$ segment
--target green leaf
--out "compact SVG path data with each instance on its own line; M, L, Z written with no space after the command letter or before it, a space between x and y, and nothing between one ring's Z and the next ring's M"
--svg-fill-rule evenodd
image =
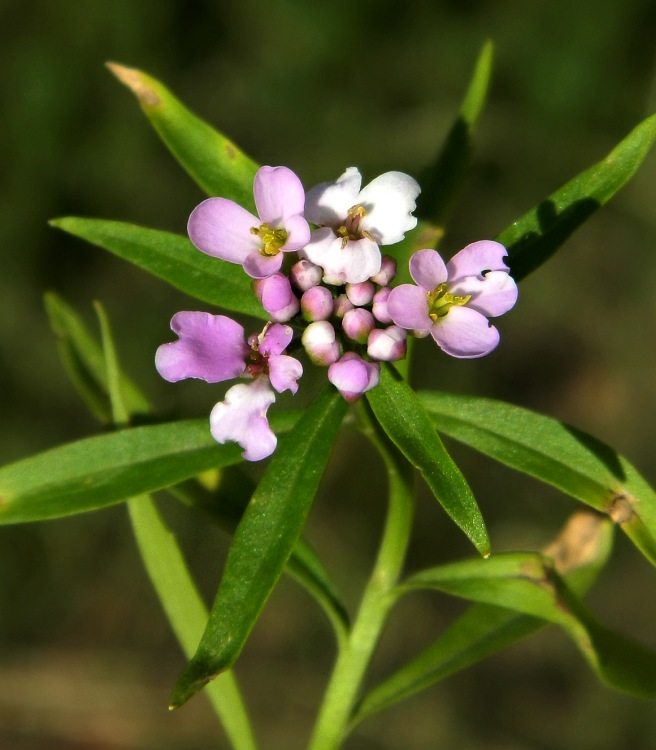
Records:
M240 448L236 444L218 445L211 436L206 418L157 425L130 428L114 433L88 438L49 450L37 455L0 468L0 524L34 521L80 513L120 502L132 496L161 489L186 480L208 469L230 465L241 461ZM298 416L295 412L273 415L270 426L278 433L290 428Z
M419 470L437 499L455 523L459 526L482 555L487 556L490 552L489 539L483 518L473 495L465 479L444 448L426 411L414 392L395 372L391 366L383 364L379 385L365 395L380 425L413 466Z
M191 112L158 81L141 71L108 62L110 71L135 94L143 111L158 134L175 158L205 192L211 196L220 196L233 200L249 210L254 212L253 181L258 165L240 151L237 146Z
M327 387L303 414L292 432L279 446L235 533L208 624L196 654L178 680L171 701L173 708L182 705L209 681L236 661L256 620L275 585L300 534L330 454L345 412L345 402L331 387Z
M105 423L112 423L111 407L108 396L108 387L103 353L96 339L90 332L78 314L55 293L50 292L45 295L44 302L51 326L57 336L60 355L74 385L94 415ZM122 375L121 388L128 410L133 414L146 414L149 410L149 405L146 399L130 379Z
M265 320L266 315L251 288L251 281L240 266L213 258L197 250L188 238L175 234L115 221L67 217L53 220L50 224L106 250L128 261L197 299L220 307L229 311L247 314Z
M353 719L352 726L496 652L500 651L545 627L547 623L539 618L519 614L488 604L474 604L431 644L413 659L369 692L362 701ZM572 590L581 595L590 587L607 562L612 548L613 526L609 520L589 510L581 509L572 516L556 539L545 551Z
M650 561L656 565L656 494L630 463L608 446L583 432L556 420L519 407L489 399L432 392L420 394L420 398L438 430L511 467L555 486L573 497L610 516Z
M488 40L481 50L466 94L459 113L434 164L425 171L420 180L422 191L417 202L417 216L439 226L443 227L457 191L471 163L473 131L483 109L487 95L491 75L493 59L493 44ZM432 247L435 245L424 245L424 247Z
M548 259L572 233L629 181L642 163L656 139L656 115L652 115L640 124L604 159L580 174L551 195L501 233L496 239L508 249L508 261L513 277L517 280L522 279Z
M207 621L208 613L173 534L166 526L149 496L141 496L129 500L128 507L131 521L144 564L173 630L187 657L191 658ZM236 681L231 671L227 671L208 687L207 694L229 737L235 750L252 750L256 747Z
M422 589L432 589L478 602L504 608L559 625L572 639L592 668L603 681L616 688L643 697L656 697L656 654L610 630L596 621L554 568L552 561L538 553L507 553L494 556L487 560L476 559L442 566L414 575L399 588L399 593Z

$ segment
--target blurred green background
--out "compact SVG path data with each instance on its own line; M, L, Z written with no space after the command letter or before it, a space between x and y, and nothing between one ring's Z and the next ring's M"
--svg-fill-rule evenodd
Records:
M436 0L305 3L300 0L32 0L0 0L0 253L0 396L2 408L0 463L101 430L86 412L62 369L41 301L44 291L54 289L94 323L91 300L102 300L113 322L122 362L164 413L203 416L220 396L205 384L165 384L152 367L155 348L171 337L167 324L173 312L199 305L132 267L47 226L47 219L68 214L114 218L184 233L187 215L203 196L166 153L129 94L102 66L108 59L149 71L262 164L289 164L309 187L357 164L368 179L392 168L416 174L433 158L455 115L479 49L488 37L496 44L496 67L489 103L479 128L474 167L460 195L443 249L448 256L468 242L492 236L578 172L604 156L638 121L656 110L656 4L651 0L533 0ZM202 696L172 716L166 710L168 692L183 662L139 562L123 507L71 519L0 530L0 748L23 750L184 750L227 747ZM501 321L502 346L484 361L451 361L421 341L415 384L503 398L562 418L614 445L656 483L654 458L656 277L656 157L652 154L633 181L567 243L557 256L521 285L519 306ZM361 726L346 748L369 750L464 748L471 750L652 750L656 745L655 705L612 692L598 684L564 636L553 628ZM264 748L275 750L303 747L333 654L331 636L319 612L293 584L283 580L254 632L238 667ZM307 531L354 604L376 544L382 513L382 483L364 479L361 465L376 466L368 448L348 431L339 443ZM576 506L568 498L452 446L484 509L495 550L537 548L548 541ZM655 571L620 537L612 561L588 600L604 622L656 648ZM446 598L417 595L392 622L372 672L380 677L435 636L463 606ZM215 589L228 541L199 515L165 504L208 596ZM425 492L420 499L410 568L472 554L466 542Z

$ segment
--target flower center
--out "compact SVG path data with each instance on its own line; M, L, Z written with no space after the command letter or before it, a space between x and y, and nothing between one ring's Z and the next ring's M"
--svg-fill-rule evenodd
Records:
M440 318L446 316L452 306L463 306L467 304L471 298L471 295L463 296L454 295L448 291L448 284L445 282L437 286L432 292L428 292L427 296L429 308L429 317L435 322Z
M263 245L260 251L264 256L273 256L277 255L284 244L286 243L288 235L286 229L272 229L268 224L264 223L259 228L253 227L250 230L251 234L258 236L262 241Z
M347 210L347 217L343 225L342 225L335 230L336 234L342 238L342 249L344 249L349 241L356 241L365 237L373 241L373 238L369 232L365 230L360 230L359 226L361 220L366 214L366 210L364 206L360 205L356 205Z

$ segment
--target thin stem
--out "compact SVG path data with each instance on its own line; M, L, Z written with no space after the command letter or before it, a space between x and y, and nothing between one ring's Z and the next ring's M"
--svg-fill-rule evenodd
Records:
M346 736L353 709L358 697L360 687L382 632L392 601L388 595L395 586L401 573L410 534L413 511L413 500L411 486L410 467L387 438L379 433L379 427L365 406L362 411L367 419L366 431L378 448L385 462L389 479L389 503L385 526L376 562L364 592L359 611L348 640L338 655L308 750L337 750Z

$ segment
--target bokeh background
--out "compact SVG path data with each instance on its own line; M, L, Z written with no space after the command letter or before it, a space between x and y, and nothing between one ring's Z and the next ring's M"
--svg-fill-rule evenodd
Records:
M656 6L652 0L532 0L436 0L306 3L301 0L32 0L0 0L0 463L102 430L87 413L61 367L42 303L43 292L55 289L95 326L91 300L102 300L113 322L122 362L165 413L201 417L220 396L205 384L165 384L154 373L153 351L170 336L167 323L174 312L197 304L109 255L47 227L47 219L66 214L115 218L183 233L188 214L203 196L161 146L130 95L102 66L108 59L144 69L167 83L191 108L231 137L259 162L292 166L308 187L357 164L368 179L391 168L417 174L433 158L453 120L480 47L490 37L496 44L496 66L489 102L479 127L474 165L459 197L443 248L448 256L470 241L493 236L568 179L602 157L640 120L656 110ZM200 750L227 746L203 697L171 716L166 709L168 692L184 662L142 570L122 506L76 518L0 529L0 748L23 750ZM656 157L652 154L633 181L571 239L555 258L522 284L519 305L501 321L502 345L485 361L451 362L423 341L413 379L417 385L494 396L560 417L614 445L654 483L656 273ZM655 705L610 691L596 681L564 635L552 628L362 725L346 747L365 750L460 748L478 750L652 750L656 745ZM333 643L323 617L296 586L282 580L238 665L263 746L273 750L303 747L333 656ZM355 434L342 437L306 530L354 605L375 548L384 501L382 480L363 479L375 460ZM536 548L548 541L576 506L570 499L453 445L453 451L479 498L497 550ZM610 564L588 599L604 622L656 648L655 571L620 537ZM416 596L393 618L372 672L380 678L438 633L464 605L439 596ZM216 587L228 540L203 517L162 501L209 598ZM472 554L466 542L426 493L421 494L410 568Z

